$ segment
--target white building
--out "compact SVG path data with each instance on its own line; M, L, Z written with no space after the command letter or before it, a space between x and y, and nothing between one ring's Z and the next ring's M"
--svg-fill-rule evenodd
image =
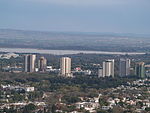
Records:
M35 88L33 87L25 87L25 91L28 92L34 92Z
M67 57L63 57L62 59L61 57L60 63L60 67L61 71L60 69L60 75L66 77L71 77L72 76L71 71L71 58Z
M104 69L100 68L98 70L98 75L99 79L101 77L103 77L103 70Z
M110 76L114 77L114 59L110 59L103 62L103 75L102 73L103 77L110 77Z

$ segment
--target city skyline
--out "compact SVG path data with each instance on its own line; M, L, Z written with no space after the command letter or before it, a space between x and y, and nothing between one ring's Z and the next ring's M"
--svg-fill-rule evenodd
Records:
M0 0L0 113L150 113L150 31L149 33L150 27L150 0Z

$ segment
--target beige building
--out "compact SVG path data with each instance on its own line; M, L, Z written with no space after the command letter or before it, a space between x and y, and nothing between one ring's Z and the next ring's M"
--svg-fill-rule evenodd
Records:
M72 76L71 71L71 58L67 57L63 57L62 59L61 57L60 63L60 67L61 71L60 69L60 75L66 77L71 77Z
M103 77L110 77L110 76L114 77L114 59L109 59L111 60L107 60L103 62Z
M46 58L42 57L41 56L38 62L38 68L40 72L45 72L45 70L46 72L47 62Z
M98 70L98 75L99 79L101 77L103 77L103 70L104 69L100 68Z
M35 65L36 55L25 55L25 68L24 66L25 72L34 72L35 70Z

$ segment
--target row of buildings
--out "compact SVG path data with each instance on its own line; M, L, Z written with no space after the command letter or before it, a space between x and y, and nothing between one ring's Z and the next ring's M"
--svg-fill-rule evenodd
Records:
M61 57L60 64L60 75L64 76L65 77L70 77L72 76L71 69L71 58L67 57L63 57L62 59ZM36 55L25 55L24 71L27 72L31 72L29 73L34 72L35 72L35 65ZM40 59L38 61L38 71L41 72L45 72L47 67L47 62L46 58L42 57L40 57Z
M98 76L101 77L110 77L110 76L114 77L114 69L115 71L114 67L115 63L114 59L111 59L104 61L101 68L98 70ZM119 66L119 76L122 77L130 75L130 59L120 59Z
M107 59L109 60L105 60L102 64L102 68L101 66L98 70L98 77L114 77L115 75L115 60L113 59ZM67 57L62 57L60 60L60 70L59 75L61 76L68 77L72 77L73 75L71 69L71 58ZM126 58L122 59L120 59L119 64L120 65L116 67L119 67L119 72L118 72L120 77L125 77L131 75L130 71L131 67L131 60ZM35 65L36 55L25 55L25 72L34 72L35 70ZM144 62L140 62L135 65L134 73L139 77L142 78L146 77L145 76L145 64ZM40 59L38 61L38 71L41 72L45 72L46 70L47 65L47 61L46 58L42 57L40 57Z
M114 69L115 71L114 66L115 64L114 59L112 59L104 61L102 66L98 71L98 77L114 77ZM131 75L131 60L129 59L120 59L119 64L119 76L121 77L125 77ZM143 62L139 62L135 64L134 75L135 75L141 78L145 78L145 63Z

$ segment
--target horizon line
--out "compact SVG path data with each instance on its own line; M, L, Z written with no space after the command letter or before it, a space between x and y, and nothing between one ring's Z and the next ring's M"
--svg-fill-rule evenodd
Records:
M129 33L125 32L127 33L121 32L100 32L86 31L54 31L50 30L52 31L48 30L38 30L24 29L20 29L6 28L0 28L0 30L10 30L19 31L34 32L41 32L45 33L43 32L56 33L71 33L75 34L78 33L87 34L91 34L95 35L93 34L98 35L98 34L101 35L128 35L129 36L134 35L139 36L137 35L143 36L141 35L150 36L150 34L142 33L131 33L127 32Z

